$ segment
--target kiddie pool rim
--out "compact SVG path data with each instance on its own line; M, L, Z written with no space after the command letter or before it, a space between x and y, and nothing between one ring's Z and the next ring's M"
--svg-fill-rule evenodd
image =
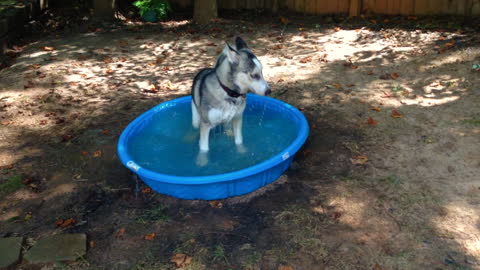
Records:
M166 183L181 185L202 185L229 181L233 181L255 175L275 167L283 162L287 162L291 159L304 143L308 137L309 131L308 123L304 115L294 107L282 101L268 97L248 94L247 104L249 99L258 102L267 102L272 103L276 106L282 106L290 111L297 119L299 123L299 128L298 135L292 143L278 154L260 163L237 171L221 174L202 176L179 176L163 174L146 169L135 163L127 151L126 146L128 135L146 118L157 111L165 108L174 106L181 103L191 103L191 96L187 96L167 101L157 105L139 116L135 119L125 128L120 137L117 147L117 151L122 164L141 177L149 178L151 180Z

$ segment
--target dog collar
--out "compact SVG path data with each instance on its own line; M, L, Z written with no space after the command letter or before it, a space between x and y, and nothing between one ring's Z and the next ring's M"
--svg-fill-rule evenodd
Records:
M217 79L219 83L222 88L227 94L229 96L233 98L244 97L245 97L245 94L241 94L229 88L223 84L217 76Z

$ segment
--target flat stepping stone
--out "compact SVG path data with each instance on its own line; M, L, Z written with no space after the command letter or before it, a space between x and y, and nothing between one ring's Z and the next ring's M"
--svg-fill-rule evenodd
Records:
M39 263L46 263L64 261L74 261L80 257L84 256L86 253L86 234L60 234L41 239L24 255L24 259L30 263L34 264Z
M10 237L8 238L0 238L0 269L3 269L13 265L14 264L18 262L20 258L21 250L23 239L23 237Z

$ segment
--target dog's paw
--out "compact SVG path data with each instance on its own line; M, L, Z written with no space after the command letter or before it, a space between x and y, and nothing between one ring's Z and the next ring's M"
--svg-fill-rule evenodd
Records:
M241 153L245 153L249 150L242 144L236 144L237 152Z
M196 161L196 165L200 167L203 167L207 165L208 163L208 152L204 152L202 151L198 153Z

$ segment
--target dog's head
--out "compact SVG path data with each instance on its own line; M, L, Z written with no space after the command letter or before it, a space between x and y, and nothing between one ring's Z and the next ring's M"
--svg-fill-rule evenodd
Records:
M235 43L235 49L227 43L222 54L226 56L226 60L228 61L230 69L228 73L232 78L232 83L243 93L251 92L260 95L267 95L271 93L271 90L268 84L264 79L262 71L263 68L260 62L247 46L245 42L239 37L237 37Z

